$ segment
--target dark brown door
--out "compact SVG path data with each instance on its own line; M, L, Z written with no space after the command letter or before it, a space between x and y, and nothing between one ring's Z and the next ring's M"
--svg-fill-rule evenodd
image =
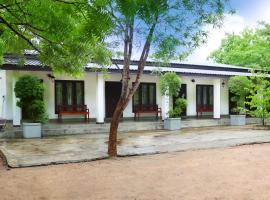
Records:
M121 82L105 82L105 102L106 118L111 118L116 107L116 106L121 94L121 89L122 85Z
M213 110L213 86L211 85L196 85L196 103L197 109L200 108L206 111L203 112L212 112Z

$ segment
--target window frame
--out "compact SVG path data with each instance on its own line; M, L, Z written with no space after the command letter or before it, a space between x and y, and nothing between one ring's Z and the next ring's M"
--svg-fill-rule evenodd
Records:
M82 105L85 105L85 85L83 80L55 80L54 83L54 98L55 110L55 114L58 114L57 103L57 96L56 87L57 83L61 83L63 88L62 95L63 102L66 102L62 105L67 105L67 83L72 83L72 101L74 106L77 105L77 100L76 83L81 83L82 85Z
M139 105L151 105L153 104L142 104L142 85L146 85L147 87L147 100L149 103L150 99L150 86L154 86L155 90L154 88L154 96L153 101L154 99L154 103L153 105L156 105L157 103L157 99L156 95L157 93L156 89L157 91L156 83L150 82L141 82L137 90L134 94L132 98L132 110L134 113L134 106ZM135 105L134 101L134 97L137 92L139 93L139 104L137 104Z
M214 101L213 103L214 99L214 96L213 85L209 85L197 84L196 87L196 106L200 105L204 105L213 107ZM203 98L204 94L203 96L203 89L201 89L202 92L201 93L200 100L202 104L198 104L198 89L199 87L206 88L207 88L207 95L206 99L207 97L206 101L207 99L207 104L203 104L203 100L204 102ZM211 103L210 94L210 90L212 90L212 105Z

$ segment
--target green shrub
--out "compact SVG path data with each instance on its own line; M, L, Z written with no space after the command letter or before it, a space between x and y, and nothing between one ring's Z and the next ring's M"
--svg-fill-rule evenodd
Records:
M270 117L270 83L267 77L266 78L266 74L259 73L255 76L251 77L253 81L253 86L249 96L248 97L249 101L245 102L250 106L251 110L249 112L250 115L261 119L262 125L265 125L265 120Z
M176 118L181 117L181 115L183 111L187 105L187 100L183 98L179 98L177 99L176 99L174 108L170 110L169 111L169 118Z
M18 81L16 83L14 91L16 96L19 100L17 101L17 105L22 108L24 115L25 119L30 122L35 122L44 123L48 121L48 116L46 112L46 109L45 104L43 100L44 88L43 84L40 79L36 77L28 75L23 75L25 76L20 77Z
M248 78L244 76L234 76L229 79L228 86L231 93L235 95L230 99L234 102L236 102L236 107L231 110L239 114L243 114L246 112L245 105L246 96L249 95L252 87L252 81Z

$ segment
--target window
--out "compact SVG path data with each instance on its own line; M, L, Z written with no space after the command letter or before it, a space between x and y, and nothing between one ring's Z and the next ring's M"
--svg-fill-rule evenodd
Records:
M213 106L213 86L211 85L197 85L196 89L197 105L204 106Z
M58 109L59 105L69 106L70 105L84 105L84 82L82 81L69 81L63 80L65 81L60 80L56 80L55 83L55 113L58 113Z
M140 85L136 92L135 93L133 97L133 107L137 105L155 105L156 103L156 84L154 83L140 83Z

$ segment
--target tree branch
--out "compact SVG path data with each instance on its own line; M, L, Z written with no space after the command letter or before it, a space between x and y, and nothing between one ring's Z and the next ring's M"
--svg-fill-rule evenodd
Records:
M134 17L131 17L131 18L127 20L127 23L125 32L124 47L124 63L122 75L122 87L121 98L123 98L125 100L128 94L128 86L130 78L129 72L133 46L133 41L134 23Z
M60 3L75 5L76 4L81 4L82 5L86 3L84 2L71 1L59 0L53 0Z
M154 31L157 23L158 18L156 16L156 19L154 23L152 25L150 29L144 45L143 51L142 51L138 66L136 78L134 83L129 91L128 96L127 94L126 103L125 101L126 105L131 97L132 97L139 86L140 82L141 75L143 74L144 69L146 61L148 57L152 40Z
M33 49L40 53L41 53L39 49L29 40L31 39L29 39L25 36L19 31L17 30L10 24L1 16L0 17L1 23L5 25L7 26L5 27L7 27L18 36L28 43Z

